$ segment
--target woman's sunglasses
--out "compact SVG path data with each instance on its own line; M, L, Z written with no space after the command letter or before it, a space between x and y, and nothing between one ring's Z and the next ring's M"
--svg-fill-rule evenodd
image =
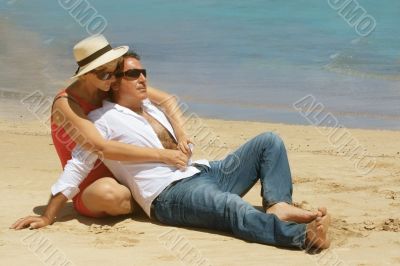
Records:
M94 71L90 71L95 74L98 79L103 81L110 80L114 74L114 72L106 72L99 70L92 70Z
M146 69L130 69L124 72L119 72L115 73L115 77L117 78L126 77L126 78L131 80L135 80L139 78L142 73L145 78L147 74L146 71Z

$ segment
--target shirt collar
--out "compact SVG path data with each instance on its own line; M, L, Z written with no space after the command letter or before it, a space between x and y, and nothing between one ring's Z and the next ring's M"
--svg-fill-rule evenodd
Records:
M123 113L138 116L142 117L130 109L113 102L111 102L108 100L103 100L103 108L105 108L107 110L114 109L118 111ZM144 100L143 99L142 106L147 112L151 106L152 105L150 100L148 98Z

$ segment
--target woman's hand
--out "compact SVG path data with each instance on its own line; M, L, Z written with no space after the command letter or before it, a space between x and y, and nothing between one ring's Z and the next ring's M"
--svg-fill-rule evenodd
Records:
M177 146L180 151L181 151L190 158L192 155L192 151L190 147L189 148L189 144L193 144L192 140L185 135L178 137L178 142Z
M189 158L187 155L180 150L162 149L164 150L160 150L161 158L161 159L165 164L169 165L174 166L181 170L185 170L187 166Z
M52 222L48 217L42 216L26 216L28 217L21 218L16 221L10 228L11 229L19 230L22 229L29 227L29 229L36 229L44 227L48 225L52 224Z
M58 194L50 196L50 198L45 211L43 215L39 216L29 216L22 218L18 220L12 225L11 225L10 229L20 230L28 227L31 229L36 229L44 227L51 224L55 221L55 218L60 211L68 200L68 198L61 193L56 193Z

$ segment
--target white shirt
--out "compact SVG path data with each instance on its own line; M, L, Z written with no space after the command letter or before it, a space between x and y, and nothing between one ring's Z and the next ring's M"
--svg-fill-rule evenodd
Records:
M104 163L114 175L119 182L129 188L137 202L150 217L151 202L170 184L175 181L188 177L200 172L196 167L189 166L183 171L163 163L137 163L118 161L114 161L105 159ZM106 140L112 140L143 147L163 149L163 146L154 130L145 118L127 108L108 101L103 101L103 107L90 112L88 116ZM72 159L68 161L63 172L56 183L52 186L51 190L53 195L62 192L69 200L79 193L78 187L92 169L98 157L94 154L90 154L77 145L72 152ZM165 127L176 140L176 136L170 123L164 113L147 99L143 101L143 109ZM192 163L205 165L209 167L209 162L206 160L199 160Z

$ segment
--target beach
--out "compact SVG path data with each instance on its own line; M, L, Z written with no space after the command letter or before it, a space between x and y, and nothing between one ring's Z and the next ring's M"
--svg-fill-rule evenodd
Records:
M147 0L141 1L120 0L118 5L105 0L91 1L26 1L8 0L0 3L0 132L1 172L0 257L1 265L361 265L400 265L400 91L399 87L400 15L400 0L388 0L383 3L371 0L355 1L234 1L230 0L176 1ZM177 97L186 116L186 128L195 143L194 159L218 160L258 134L273 131L283 139L287 150L293 178L293 202L297 206L311 211L325 205L332 216L330 232L332 243L331 248L321 253L310 254L309 250L294 250L246 242L226 233L193 228L178 228L161 225L151 220L140 210L131 215L100 219L92 219L78 215L69 201L53 225L39 230L12 231L9 226L22 216L43 214L50 195L50 187L63 171L50 136L49 119L52 100L59 90L68 87L78 66L73 55L73 45L94 32L90 25L97 18L103 24L102 32L113 47L127 45L140 54L142 64L148 71L148 84ZM245 199L261 211L260 183L258 183L245 195ZM374 26L368 34L358 31L363 17L373 22ZM333 2L344 4L349 7L334 8ZM364 16L355 23L360 10Z
M246 242L228 234L205 230L164 226L149 220L143 212L121 217L98 219L87 218L77 214L69 202L54 224L43 229L15 231L7 228L18 218L43 212L50 193L50 187L61 172L61 167L52 142L48 127L43 122L22 116L13 119L5 118L0 119L0 151L3 156L0 165L2 169L0 191L2 196L0 222L0 256L3 265L98 265L391 265L400 264L400 239L399 211L400 205L400 162L399 131L354 129L348 129L350 136L362 145L365 155L375 160L369 172L363 173L357 168L355 159L345 155L343 150L330 141L325 133L332 129L306 126L195 118L202 123L203 132L208 132L219 141L209 145L220 145L225 152L232 151L247 140L265 131L273 131L281 136L287 148L293 179L294 190L293 199L296 205L309 209L326 206L333 219L330 233L332 240L331 248L321 253L311 255L301 250L293 250ZM207 148L200 148L204 139L194 131L194 126L187 123L196 143L194 158L201 158L209 156ZM244 198L257 208L261 208L260 187L258 182Z

